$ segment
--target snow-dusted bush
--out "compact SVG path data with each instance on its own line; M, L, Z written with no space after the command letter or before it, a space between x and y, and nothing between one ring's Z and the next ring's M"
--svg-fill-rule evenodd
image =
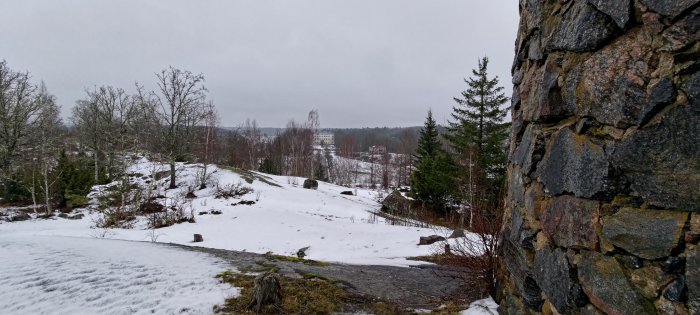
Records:
M214 192L214 197L217 199L222 199L237 198L254 191L252 188L243 185L242 182L235 184L229 184L222 186L217 185Z

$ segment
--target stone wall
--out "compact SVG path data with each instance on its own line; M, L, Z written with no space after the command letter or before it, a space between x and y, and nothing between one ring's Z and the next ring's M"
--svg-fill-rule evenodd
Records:
M544 313L549 314L700 314L700 259L698 241L700 237L700 43L700 0L520 0L521 19L513 68L512 129L508 171L509 189L502 244L503 272L499 311L504 314Z

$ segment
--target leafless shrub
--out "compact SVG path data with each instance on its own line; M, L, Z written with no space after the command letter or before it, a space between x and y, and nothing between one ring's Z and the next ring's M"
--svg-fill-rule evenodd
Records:
M475 294L480 298L489 294L494 295L498 269L498 261L497 248L500 235L502 221L503 209L500 208L493 211L474 211L471 232L464 237L453 239L450 249L451 253L446 253L441 255L444 259L444 263L458 272L458 278L464 281L465 285L473 289Z
M222 186L217 186L214 193L214 197L217 199L222 199L237 198L246 194L250 193L254 191L252 188L245 186L240 182L236 184L229 184Z

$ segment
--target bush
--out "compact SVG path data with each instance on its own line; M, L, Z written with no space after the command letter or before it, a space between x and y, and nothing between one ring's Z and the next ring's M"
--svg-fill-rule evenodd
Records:
M215 190L214 195L216 199L221 199L236 198L255 191L251 188L242 185L242 183L237 184L228 184L222 187L222 186L217 185Z
M70 209L81 208L86 206L90 203L87 197L83 195L67 194L63 197L65 198L66 207Z
M9 203L13 204L18 203L31 203L31 195L29 191L23 184L21 181L7 178L2 180L0 194L0 198L2 198L3 203Z

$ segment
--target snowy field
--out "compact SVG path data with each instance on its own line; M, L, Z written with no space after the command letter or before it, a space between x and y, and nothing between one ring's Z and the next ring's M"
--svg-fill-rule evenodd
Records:
M445 235L450 232L434 229L387 225L384 220L371 214L380 208L376 192L362 189L352 190L358 194L351 196L339 194L348 188L320 182L318 190L302 189L304 178L294 178L256 174L259 178L248 184L240 174L210 165L208 170L212 171L209 188L194 191L197 198L187 200L187 206L195 215L196 223L184 223L151 231L146 228L146 221L143 217L130 229L105 229L95 228L96 212L91 210L82 220L50 219L35 219L30 221L0 224L0 235L26 235L65 236L163 242L260 253L272 252L283 255L294 255L300 248L309 247L307 259L354 264L372 264L406 266L421 263L407 260L406 257L426 255L433 253L434 247L417 245L419 237L435 234ZM161 194L173 199L183 196L188 187L196 186L195 177L200 165L178 165L178 189L166 190L167 177L157 181L154 194ZM220 186L240 183L255 190L237 199L216 199L214 195L216 183ZM144 185L143 178L168 168L164 165L156 165L145 160L141 160L134 164L128 172L144 176L135 176L137 182ZM192 243L194 233L203 234L204 242ZM256 201L255 205L232 205L242 200ZM221 211L217 216L211 211Z
M85 238L0 235L0 309L0 314L210 314L214 305L223 303L225 298L236 293L235 289L218 283L213 276L227 269L226 264L207 255L156 244Z

